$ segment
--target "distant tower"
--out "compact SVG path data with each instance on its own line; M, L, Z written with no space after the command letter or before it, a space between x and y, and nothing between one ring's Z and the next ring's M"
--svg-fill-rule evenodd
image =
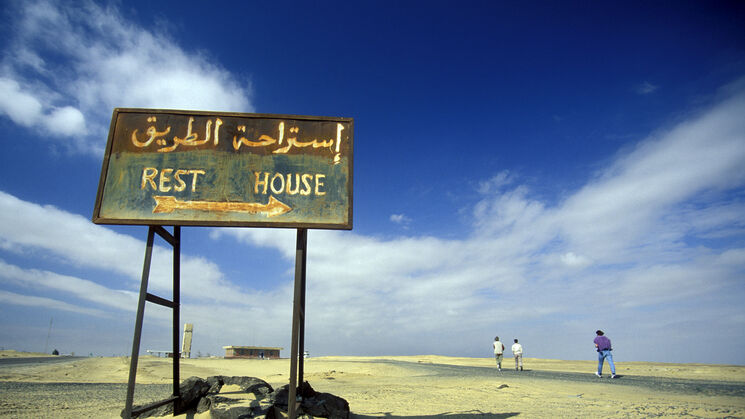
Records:
M190 358L192 340L193 324L187 323L184 326L184 330L182 346L182 358Z

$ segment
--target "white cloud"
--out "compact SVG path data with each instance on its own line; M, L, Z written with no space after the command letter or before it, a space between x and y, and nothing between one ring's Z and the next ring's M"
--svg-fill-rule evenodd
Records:
M29 93L22 91L20 85L14 80L0 76L0 112L4 113L15 123L26 127L30 127L38 123L43 116L42 111L42 106L39 100Z
M723 267L714 266L718 257L705 257L699 257L695 263L683 264L657 264L653 266L644 266L630 269L619 276L619 286L615 293L621 302L620 305L624 307L649 306L717 292L727 286L727 282L736 277L736 271Z
M239 81L206 53L185 50L170 38L125 20L114 7L103 7L91 1L65 2L18 2L19 9L14 11L17 18L7 50L15 52L4 54L0 75L0 112L24 127L35 128L54 137L73 140L63 142L73 150L101 154L112 110L116 107L135 107L169 109L197 109L248 112L253 110L249 100L250 90L246 82Z
M9 264L0 259L0 277L6 282L12 282L27 287L31 287L39 289L50 289L69 293L77 298L86 300L121 310L132 310L136 305L137 295L130 291L112 290L94 282L52 272L33 269L26 270L14 265Z
M254 229L232 228L215 229L211 233L211 238L216 240L225 236L230 236L234 237L243 243L250 245L275 248L280 251L283 257L287 259L293 259L295 255L297 232L291 229Z
M60 136L70 137L76 135L83 136L87 134L87 130L84 117L80 110L70 106L65 106L60 108L56 108L52 110L47 118L45 118L44 122L48 131Z
M392 214L389 218L392 222L397 224L404 225L404 226L408 224L412 221L410 217L409 217L404 214Z
M497 192L502 189L506 186L511 184L515 181L514 176L507 171L502 171L488 180L480 182L477 189L479 193L484 194L493 193Z
M105 317L108 315L105 311L94 309L84 308L58 300L42 297L24 295L6 291L0 289L0 301L4 306L9 305L17 305L33 307L42 307L45 309L59 310L89 315L99 317Z
M607 262L620 261L629 256L630 244L654 240L660 226L663 218L678 215L689 201L697 202L703 192L720 193L734 187L741 187L745 181L745 120L741 115L745 114L745 95L739 94L714 108L700 117L679 125L667 132L642 142L628 154L622 155L598 177L566 200L557 212L555 221L561 225L567 241L586 249L588 257ZM712 203L698 203L700 207L709 208Z
M584 267L589 265L592 263L590 259L581 255L578 255L573 252L567 252L561 256L561 261L565 264L570 267Z

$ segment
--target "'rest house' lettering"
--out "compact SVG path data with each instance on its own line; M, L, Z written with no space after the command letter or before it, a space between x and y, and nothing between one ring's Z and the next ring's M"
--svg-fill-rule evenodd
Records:
M142 172L141 183L141 189L144 190L148 188L161 192L168 192L172 190L178 192L184 191L187 187L187 182L189 182L191 192L195 192L197 187L198 179L198 175L205 175L206 171L197 169L179 169L167 168L160 170L154 167L145 167Z
M276 195L282 194L307 196L311 194L315 196L322 196L326 194L324 180L327 175L316 173L317 174L286 173L288 174L276 173L272 174L268 172L254 172L254 194L261 194L265 195L270 192Z

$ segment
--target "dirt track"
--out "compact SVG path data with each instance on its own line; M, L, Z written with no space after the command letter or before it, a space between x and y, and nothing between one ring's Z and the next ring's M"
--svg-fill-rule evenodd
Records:
M745 397L745 383L736 383L729 381L697 380L669 378L646 376L618 375L617 379L611 379L609 375L599 379L593 372L584 373L530 370L517 371L513 369L505 368L499 373L496 368L471 366L460 366L444 364L426 364L420 368L428 371L428 375L448 377L478 377L511 378L518 382L528 380L555 380L576 383L595 383L599 385L618 386L629 386L647 388L657 391L677 392L683 394L719 395L724 396ZM377 362L406 365L399 361L382 360Z

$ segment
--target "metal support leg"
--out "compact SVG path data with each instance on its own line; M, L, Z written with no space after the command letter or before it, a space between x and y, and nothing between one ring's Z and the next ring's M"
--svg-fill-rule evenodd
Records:
M173 397L180 397L180 376L179 367L180 359L179 342L180 320L180 226L174 226L173 229L173 294L173 332L172 336L173 342ZM174 413L178 414L182 412L176 412L179 403L174 404Z
M295 419L297 416L297 386L302 383L303 377L303 365L304 359L302 355L304 351L304 325L305 315L304 315L306 267L307 239L307 229L301 228L297 230L296 261L293 312L290 375L288 405L288 415L290 419Z
M174 412L178 411L180 397L179 380L179 352L180 308L180 226L174 226L173 236L160 226L150 226L149 229L139 297L136 321L133 340L127 391L127 397L123 414L123 418L131 418L133 414L138 414L151 409L170 402L174 402ZM138 364L145 305L147 301L172 308L173 314L173 396L165 400L141 407L134 411L133 404L137 368ZM147 293L149 275L152 258L153 243L155 232L173 246L173 300L169 301L160 297Z
M126 400L125 409L123 417L130 418L132 413L135 383L142 329L147 292L149 274L151 263L155 228L151 226L149 229L148 234L145 257L143 268L136 320L133 340Z
M298 352L299 356L298 373L298 384L301 385L304 381L304 344L305 322L305 306L306 284L307 239L307 230L305 230L305 236L303 239L303 246L301 268L301 286L300 309L300 314L299 337L298 335L299 343Z

